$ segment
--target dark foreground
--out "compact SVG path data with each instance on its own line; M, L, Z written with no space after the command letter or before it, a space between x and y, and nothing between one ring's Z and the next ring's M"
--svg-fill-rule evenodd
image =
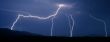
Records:
M60 37L52 36L54 37L49 36L45 36L36 34L28 33L30 32L18 31L13 31L9 29L5 28L0 28L0 40L6 40L4 41L8 40L13 41L15 40L15 42L18 41L22 41L20 40L27 41L35 41L33 40L38 41L84 41L82 40L86 41L90 41L97 40L99 41L102 40L106 40L106 41L110 40L109 37L89 37L85 36L81 37Z

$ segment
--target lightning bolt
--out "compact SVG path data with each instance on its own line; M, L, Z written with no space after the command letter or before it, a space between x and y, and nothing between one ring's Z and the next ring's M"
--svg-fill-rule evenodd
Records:
M18 21L20 18L20 17L27 18L35 18L39 19L44 20L52 18L52 22L51 20L52 24L51 29L51 37L53 34L53 28L54 22L53 21L55 17L56 16L57 16L60 9L65 6L64 4L60 4L57 6L59 6L55 13L52 15L50 15L46 17L34 16L32 16L32 15L28 13L30 15L27 16L19 14L18 15L16 19L13 23L11 27L11 30L13 30L15 25Z
M52 21L51 30L51 36L53 36L53 28L54 22L54 18L53 16L51 23Z
M71 32L71 25L70 16L68 16L68 19L70 31L70 37L72 37Z
M74 20L74 19L72 15L70 15L70 19L72 20L72 26L70 28L70 37L74 36L73 35L74 23L75 25Z
M107 37L108 32L107 34L106 22L103 20L93 16L93 15L90 14L89 16L94 19L98 21L103 23L104 25L105 37Z
M68 16L68 20L69 24L68 22L70 30L69 32L70 34L70 37L73 37L73 31L75 23L75 21L72 15L68 15L67 18ZM71 23L72 21L72 25Z

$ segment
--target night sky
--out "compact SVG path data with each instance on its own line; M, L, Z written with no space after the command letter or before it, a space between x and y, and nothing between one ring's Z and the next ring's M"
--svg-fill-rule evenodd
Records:
M3 28L7 28L11 29L10 28L17 17L17 16L19 13L25 15L29 15L29 14L21 12L16 12L18 11L22 11L26 12L31 13L31 15L39 16L44 17L48 16L52 14L54 14L54 13L58 7L55 5L58 4L62 3L65 4L72 5L72 7L64 8L63 7L55 18L54 21L54 26L53 35L56 36L68 36L66 37L70 36L70 30L68 20L68 16L71 15L74 17L75 23L73 31L73 36L105 36L104 26L103 22L100 22L94 19L89 16L91 14L93 16L103 20L107 23L106 24L108 36L110 36L110 12L109 14L110 10L110 1L108 0L0 0L0 27ZM42 20L41 20L33 18L25 18L21 17L15 25L14 28L14 30L20 31L24 31L37 34L45 35L50 36L51 20L52 19Z

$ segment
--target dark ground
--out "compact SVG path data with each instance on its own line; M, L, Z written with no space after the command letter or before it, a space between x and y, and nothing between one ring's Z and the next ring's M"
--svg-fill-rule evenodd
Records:
M88 41L99 40L97 41L104 40L109 40L109 37L99 37L101 36L97 37L90 37L86 36L78 37L63 37L57 36L59 37L54 36L50 37L52 36L45 36L31 33L23 31L16 31L5 28L0 28L0 40L2 40L2 39L6 41L7 40L15 41L13 40L18 41L22 41L20 40L29 41L34 41L32 40L39 41L60 41L58 40L63 41L79 41L83 40L87 41L90 40Z

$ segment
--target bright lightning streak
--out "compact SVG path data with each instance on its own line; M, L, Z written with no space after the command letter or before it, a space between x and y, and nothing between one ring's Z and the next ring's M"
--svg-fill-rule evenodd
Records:
M11 30L13 30L13 28L17 22L19 20L20 16L22 16L22 15L18 15L16 20L14 21L12 27L11 25Z
M70 31L70 37L74 36L73 35L73 31L74 25L74 19L72 15L70 15L70 17L72 21L72 25Z
M58 13L61 8L60 6L55 13L56 14L50 15L47 17L42 17L29 15L30 16L25 16L23 15L24 18L27 18L25 17L30 18L28 17L33 18L41 19L45 20L43 19L48 19L52 17L55 17Z
M29 15L27 16L19 14L18 15L18 16L14 22L13 23L11 27L11 29L12 31L15 25L18 21L20 18L20 17L29 18L35 18L43 20L47 19L52 18L52 22L51 31L51 37L53 34L53 28L54 22L53 21L55 17L58 13L61 8L64 7L64 4L60 4L59 3L58 8L55 13L55 14L47 16L48 17L42 17ZM29 13L28 12L28 14L29 14Z
M104 25L105 37L107 37L107 36L108 32L107 34L106 22L103 20L95 17L91 15L89 15L90 17L94 19L103 23Z
M70 37L73 37L73 31L75 23L74 24L75 21L72 15L69 15L68 18L69 25L70 31ZM71 23L72 21L72 25Z
M70 29L71 30L71 25L70 16L68 16L69 27ZM71 32L71 31L70 31L70 32Z
M53 36L53 28L54 22L54 18L53 16L51 23L52 21L51 30L51 36Z

